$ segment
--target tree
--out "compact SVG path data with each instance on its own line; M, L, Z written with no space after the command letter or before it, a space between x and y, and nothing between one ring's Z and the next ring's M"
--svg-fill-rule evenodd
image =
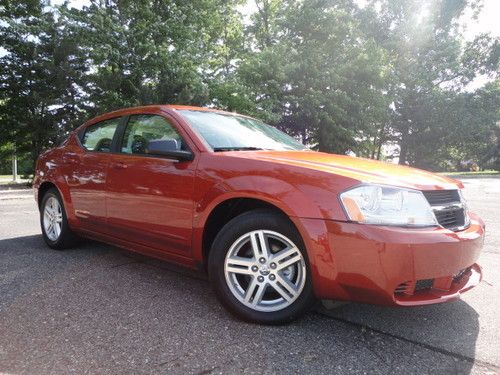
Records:
M82 100L82 79L87 68L79 53L78 42L68 33L61 21L47 5L46 1L30 1L26 2L6 2L0 10L0 41L6 52L0 59L0 122L1 146L11 143L13 148L18 155L29 153L33 164L43 148L57 143L68 130L73 128L82 112L80 104Z
M254 17L254 24L247 30L254 41L254 51L241 66L239 74L252 90L258 110L264 112L264 117L276 119L273 123L293 134L301 136L304 142L322 151L343 153L350 150L364 149L359 142L379 132L377 127L382 121L387 105L383 92L385 73L383 52L369 35L363 34L356 15L357 8L352 1L315 1L258 1L259 10Z
M456 122L455 130L450 137L450 141L448 147L444 147L439 156L441 160L449 160L458 169L463 168L460 163L465 161L492 168L499 169L500 163L500 78L471 93L465 93L461 94L460 105L457 109L455 118Z
M81 40L87 56L87 62L92 68L89 78L90 101L98 105L96 111L103 112L123 107L155 103L177 103L203 105L210 102L210 80L216 80L230 69L236 50L232 45L240 37L234 11L237 1L210 0L190 1L157 0L153 1L142 0L136 1L93 0L90 5L81 10L62 8L63 13Z
M489 74L494 75L498 73L499 47L498 41L486 35L480 35L473 42L465 43L460 30L459 19L467 8L478 8L478 1L465 1L373 0L362 14L365 21L362 23L366 29L386 51L391 69L391 78L387 90L392 102L388 127L391 138L399 144L399 162L403 164L407 163L427 168L437 168L439 151L456 144L456 135L462 118L456 114L463 114L463 105L468 96L462 93L467 85L479 74Z
M356 0L255 0L256 11L245 26L237 8L246 0L91 0L90 5L80 10L67 6L52 7L47 0L5 1L0 6L0 40L4 49L0 51L0 159L15 152L20 156L29 155L33 161L42 150L55 144L84 119L118 108L155 103L176 103L213 106L256 116L301 139L310 146L321 151L349 153L372 158L399 157L399 162L436 170L456 167L465 159L484 165L494 165L498 159L499 87L498 80L472 92L468 85L480 74L499 79L500 40L481 34L472 42L464 42L458 19L467 10L478 11L480 0L368 0L363 7Z

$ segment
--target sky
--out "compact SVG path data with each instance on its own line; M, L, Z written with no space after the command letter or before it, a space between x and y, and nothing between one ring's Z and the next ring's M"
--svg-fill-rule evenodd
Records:
M499 20L500 12L500 0L484 0L484 5L482 10L477 21L471 19L472 14L470 13L464 16L463 22L467 28L465 35L468 40L472 40L475 35L482 33L488 32L492 34L493 36L500 37L500 24Z

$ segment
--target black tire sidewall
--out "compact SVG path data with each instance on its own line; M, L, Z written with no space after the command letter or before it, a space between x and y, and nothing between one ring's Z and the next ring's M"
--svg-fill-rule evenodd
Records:
M298 318L308 310L314 301L309 262L303 241L295 227L288 218L268 210L259 209L244 213L234 218L223 227L214 240L209 256L208 269L210 280L217 296L224 306L235 315L247 321L265 324L286 324ZM227 253L231 246L239 237L253 230L271 230L279 233L287 237L299 248L306 262L306 279L304 287L299 297L289 306L282 310L271 312L263 312L254 310L240 303L230 290L226 282L224 271L224 264Z

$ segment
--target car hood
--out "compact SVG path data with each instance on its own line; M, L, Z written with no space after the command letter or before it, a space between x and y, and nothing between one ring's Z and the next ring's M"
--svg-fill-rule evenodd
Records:
M233 156L250 159L254 159L305 168L316 170L346 177L365 183L374 183L397 186L421 190L450 189L462 188L463 186L461 182L423 170L374 160L341 155L310 151L240 151L238 152L228 152L224 153Z

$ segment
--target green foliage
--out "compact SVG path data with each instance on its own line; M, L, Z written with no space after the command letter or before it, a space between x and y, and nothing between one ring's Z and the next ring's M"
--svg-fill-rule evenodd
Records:
M385 96L381 93L385 80L385 62L384 51L377 46L369 35L363 34L355 14L356 9L351 2L309 1L305 2L263 1L259 11L254 17L255 24L247 30L255 42L255 49L241 65L238 73L242 81L246 82L256 103L257 115L271 120L276 126L302 138L304 142L320 150L333 152L360 151L364 148L363 141L378 132L386 114L379 109L389 106Z
M458 21L467 9L477 13L480 8L479 0L369 0L362 9L354 0L255 0L256 12L245 22L238 9L246 0L91 0L90 5L80 10L64 5L54 8L45 0L16 1L4 0L0 7L0 54L0 166L5 169L12 154L33 162L41 151L52 146L86 118L118 108L155 103L176 103L213 106L256 116L299 138L312 147L323 151L343 153L353 152L360 156L380 159L398 157L400 162L437 170L466 168L463 162L474 162L483 167L500 168L500 87L498 79L500 52L500 42L488 35L479 35L474 41L464 42ZM490 83L470 93L467 85L480 75L489 76Z
M232 63L239 51L237 47L242 44L241 24L238 16L234 13L235 1L210 0L190 1L105 1L93 0L90 5L82 10L68 9L64 7L60 9L71 28L78 37L85 52L87 63L93 68L88 75L90 102L98 104L97 113L124 107L155 103L177 103L203 105L210 101L208 79L218 79L232 69Z
M473 42L465 43L460 32L458 20L467 8L477 8L478 1L459 1L381 0L373 2L362 12L367 30L386 51L391 69L391 79L388 83L387 89L392 102L388 127L392 138L400 147L398 154L400 162L432 169L442 169L468 159L458 160L456 158L470 158L477 162L482 158L474 152L487 148L492 142L491 133L496 127L499 120L498 105L492 97L478 97L481 93L466 93L464 87L480 74L494 76L499 74L500 42L487 35L480 35ZM499 88L494 85L489 89L493 92Z
M87 69L84 61L79 54L78 42L67 31L62 24L46 6L44 2L31 1L22 3L8 2L0 10L0 39L2 47L6 50L6 54L0 58L0 84L2 88L0 95L0 146L11 145L12 150L21 155L30 154L33 162L42 150L55 144L75 125L75 121L84 113L81 104L84 94L81 88L83 77Z

